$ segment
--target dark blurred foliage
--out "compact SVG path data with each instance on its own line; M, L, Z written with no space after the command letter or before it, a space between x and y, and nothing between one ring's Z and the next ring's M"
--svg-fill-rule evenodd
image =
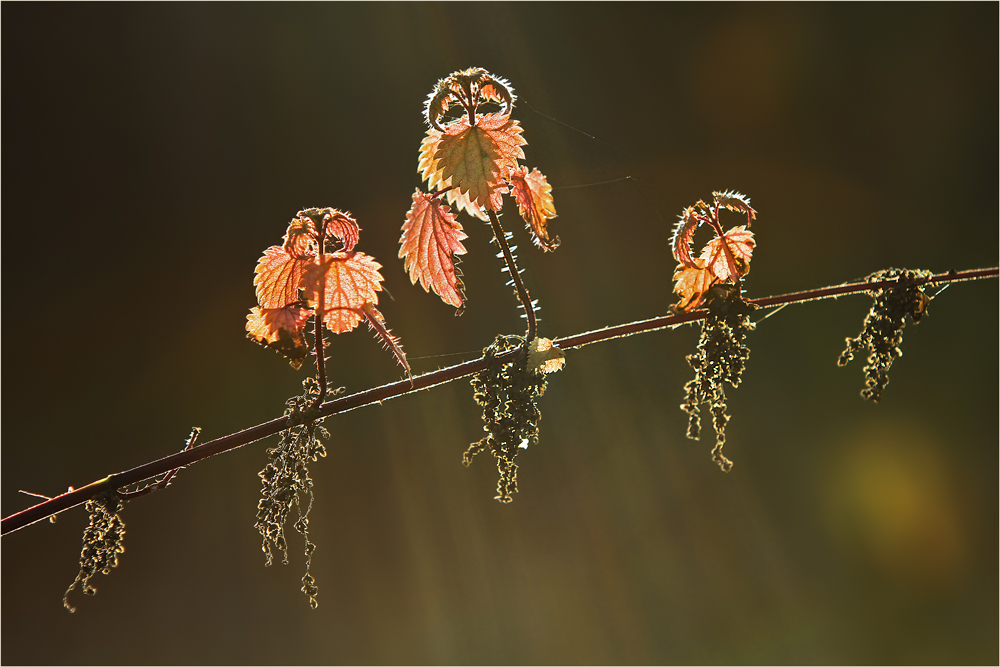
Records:
M351 211L362 226L360 249L378 258L393 297L379 305L420 373L473 356L498 334L521 332L516 303L501 277L485 225L466 218L468 309L464 317L409 283L396 254L400 227L416 186L422 103L438 77L479 65L514 83L529 159L556 185L558 252L542 255L507 210L532 295L542 302L541 334L553 337L662 314L672 302L668 242L678 212L719 188L749 194L759 213L750 297L841 283L893 265L939 271L996 265L998 252L998 4L975 4L95 4L3 3L3 107L3 514L34 504L19 488L50 495L179 450L194 424L210 439L278 416L304 376L243 337L256 260L301 207L330 206ZM836 368L845 337L856 335L870 303L863 296L788 308L759 325L742 386L729 392L728 476L710 460L711 438L688 442L680 402L698 332L688 327L571 351L543 398L540 444L519 455L519 492L507 507L495 501L496 467L488 456L463 469L461 453L484 433L469 383L463 381L329 419L331 456L313 465L317 503L311 514L320 607L313 612L299 589L303 565L291 532L292 564L265 569L254 522L265 449L261 442L183 470L170 488L126 505L123 562L71 616L60 599L75 575L85 514L80 508L3 538L3 663L996 663L998 659L998 288L996 280L948 288L907 335L880 405L863 402L861 364ZM400 378L399 367L370 335L361 330L333 341L333 381L351 392Z

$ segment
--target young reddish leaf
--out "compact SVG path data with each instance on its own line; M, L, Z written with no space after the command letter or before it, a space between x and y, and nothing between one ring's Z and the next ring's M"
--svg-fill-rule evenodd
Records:
M390 350L404 369L412 385L412 377L411 370L404 353L399 338L392 335L385 323L384 316L370 303L366 303L363 308L362 311L370 327L383 342L386 349Z
M358 242L360 230L358 225L355 220L348 215L336 210L330 209L330 216L326 221L326 233L327 237L334 237L340 241L342 245L339 251L346 252L351 252Z
M675 283L674 291L680 297L680 301L670 308L675 312L687 312L700 306L704 300L706 292L720 280L705 265L703 261L698 259L695 267L689 267L682 265L678 265L673 276Z
M463 302L463 287L455 268L454 255L466 254L466 250L460 241L467 237L446 204L435 198L418 190L413 194L413 203L402 228L401 245L398 256L404 259L404 266L408 273L412 284L419 280L422 287L439 295L444 302L460 309Z
M713 196L715 204L723 208L736 212L741 212L747 214L747 225L748 227L755 218L757 212L751 207L749 198L741 194L734 191L725 191L721 192L713 192Z
M441 166L436 157L444 133L431 127L427 131L426 135L421 144L418 162L418 169L429 190L433 192L442 188L444 181L440 176Z
M302 280L302 287L308 300L314 304L318 315L322 312L323 321L329 330L338 334L353 330L362 319L363 306L367 303L378 304L377 291L381 290L380 265L372 257L359 252L328 253L307 265Z
M707 243L700 257L700 261L722 282L733 282L738 278L746 274L749 270L749 265L755 243L752 232L746 229L746 225L730 229L723 237L715 237Z
M288 255L295 259L310 259L316 256L318 249L317 239L318 239L317 231L313 222L309 217L305 217L300 214L291 221L284 237L285 241L283 248Z
M457 187L446 192L442 195L447 203L455 208L456 212L463 211L471 216L484 221L489 221L489 217L485 210L481 207L476 205L470 198L468 192L462 193Z
M699 201L696 205L686 208L682 213L678 222L675 227L671 241L672 253L675 259L686 267L694 269L699 267L691 256L691 242L694 234L698 227L707 220L708 214L704 202Z
M509 82L493 75L481 68L470 68L457 71L438 81L425 104L425 119L430 126L436 129L442 129L438 121L447 111L452 101L457 103L467 110L474 109L484 102L504 102L504 114L509 115L516 99Z
M440 145L443 133L430 127L422 143L418 166L422 179L427 182L429 192L439 191L451 187L451 178L443 179L440 174L441 167L439 161L434 158ZM442 195L447 203L455 207L457 211L461 210L481 220L488 221L488 215L482 207L475 205L469 197L469 192L463 193L456 187L448 190Z
M491 75L487 75L489 80L481 84L480 93L480 102L494 102L498 104L502 102L506 105L502 113L509 115L512 109L517 96L513 93L513 89L508 81L502 78Z
M549 251L554 250L560 243L560 238L550 239L547 228L547 220L557 217L551 192L552 186L548 184L545 176L535 168L529 173L526 167L522 166L514 171L510 176L509 181L512 192L517 202L520 214L534 234L534 242L544 250Z
M309 347L304 338L303 329L312 314L310 310L294 304L281 308L266 308L253 307L247 317L246 329L248 333L248 338L285 356L292 367L298 370L309 353Z
M298 290L305 270L312 260L306 259L298 259L290 255L280 246L272 246L266 249L256 268L254 282L259 305L263 308L281 308L290 303L298 300Z
M470 127L467 118L462 117L448 125L434 155L434 160L439 169L438 178L449 181L449 185L457 185L462 193L468 193L469 198L475 205L497 211L502 208L502 195L508 191L504 181L517 167L517 160L525 157L520 146L527 144L521 136L522 130L518 122L500 114L486 114L477 118L476 127Z

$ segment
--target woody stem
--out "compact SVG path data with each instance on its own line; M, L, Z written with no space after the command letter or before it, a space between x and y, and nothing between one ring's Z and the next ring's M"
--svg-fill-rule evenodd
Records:
M280 432L290 426L288 416L282 416L239 432L224 436L169 456L97 480L85 486L76 488L3 518L0 522L0 533L5 535L70 508L80 505L102 493L115 490L235 449ZM454 366L441 369L331 400L320 408L319 417L325 417L368 406L436 386L483 371L487 366L487 360L481 357ZM706 319L708 312L705 308L690 312L661 316L554 339L552 344L564 350L674 327L680 324ZM899 277L871 283L864 281L751 300L757 307L764 308L865 293L899 284ZM994 267L962 271L951 271L916 280L914 284L948 284L952 282L999 278L1000 269ZM512 362L521 350L512 350L496 358L501 363Z
M506 234L502 227L495 211L487 210L494 234L495 240L500 247L517 296L524 310L527 323L527 330L525 336L525 345L532 341L536 334L536 318L529 294L521 279L514 257L506 240Z

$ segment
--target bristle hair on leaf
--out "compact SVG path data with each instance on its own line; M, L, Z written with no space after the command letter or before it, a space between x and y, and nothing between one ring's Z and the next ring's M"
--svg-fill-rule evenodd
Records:
M750 198L735 191L713 192L713 199L716 205L731 211L745 213L748 219L747 225L749 226L756 217L756 212L750 204Z
M491 74L482 68L475 67L456 71L438 81L429 95L424 106L425 121L431 128L444 132L439 120L450 108L450 100L453 100L475 115L476 107L483 102L504 102L503 115L509 115L513 108L516 97L509 82L502 78Z
M675 226L671 241L672 254L677 261L689 268L699 268L691 255L691 244L694 233L701 224L706 221L704 203L700 201L696 205L685 208L682 212Z

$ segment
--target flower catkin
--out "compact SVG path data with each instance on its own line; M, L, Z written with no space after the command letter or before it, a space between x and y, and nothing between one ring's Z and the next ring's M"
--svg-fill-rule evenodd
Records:
M80 570L75 579L65 592L63 600L64 607L72 614L76 610L68 601L69 596L79 583L84 595L95 595L97 591L90 583L91 578L99 572L106 575L118 565L119 557L124 551L123 541L125 532L125 525L119 514L124 506L120 498L112 492L100 496L87 502L85 506L89 514L89 524L84 530L80 560Z
M517 491L517 474L516 454L530 444L538 444L538 424L541 414L537 404L546 387L546 374L562 368L564 362L561 351L545 339L536 338L525 354L518 355L513 362L501 363L497 358L507 352L523 346L524 338L517 336L498 336L494 343L483 351L488 364L486 369L476 374L471 381L474 391L474 399L483 409L485 437L471 444L463 456L463 464L468 467L476 454L488 449L494 454L500 475L496 499L504 503L512 502L512 494Z
M699 440L701 427L700 412L701 404L707 404L711 413L717 442L712 451L713 460L727 473L733 464L722 452L726 439L725 428L729 419L724 383L737 387L749 356L749 349L744 342L747 333L755 328L748 315L755 307L739 297L733 285L719 285L710 290L708 304L710 315L700 323L701 330L696 353L686 356L687 362L695 372L695 377L684 385L684 400L679 406L688 416L687 438Z
M870 351L863 369L866 379L865 388L860 392L864 399L878 402L889 381L888 373L895 359L902 356L901 346L906 315L910 316L915 323L919 322L931 299L926 295L921 287L933 273L922 270L888 269L871 274L866 281L873 283L898 278L896 285L873 290L869 293L874 299L872 306L864 320L862 332L855 338L846 338L847 346L838 359L838 366L846 366L863 347Z
M308 516L313 504L313 481L309 473L308 463L326 455L326 448L322 441L329 439L329 432L315 420L308 419L308 409L320 390L314 378L308 378L303 382L305 393L287 400L285 413L294 424L282 432L278 445L267 450L269 462L259 474L262 481L262 498L259 502L256 526L262 537L262 549L266 557L265 565L270 566L274 560L274 548L281 552L283 564L288 564L288 552L284 526L292 506L296 507L298 515L293 528L303 536L306 571L302 579L302 589L314 610L317 606L318 587L310 571L311 561L316 545L310 541Z

